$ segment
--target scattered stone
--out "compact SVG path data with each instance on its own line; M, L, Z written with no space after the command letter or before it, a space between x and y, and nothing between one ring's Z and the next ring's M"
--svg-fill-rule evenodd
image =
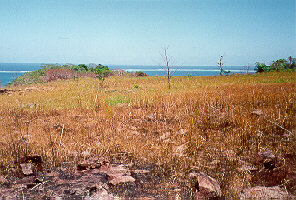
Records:
M275 156L272 151L268 150L269 151L262 151L257 154L263 159L274 159L275 157Z
M33 175L33 165L30 163L22 163L21 165L20 163L21 169L23 174L27 176L32 175Z
M27 144L31 142L31 137L32 139L31 135L25 134L27 135L24 135L20 138L19 143L23 143Z
M256 133L257 136L260 137L264 136L263 132L259 130L257 130Z
M8 180L3 176L0 174L0 184L8 184Z
M100 173L107 174L105 175L114 174L127 175L131 175L130 170L122 165L118 165L108 166L104 165L106 166L102 166L98 171Z
M89 151L87 149L85 152L84 150L81 154L82 156L86 157L91 155Z
M186 156L186 144L186 143L179 146L177 146L174 150L174 155L182 157L182 156Z
M255 171L259 169L249 163L245 162L246 161L239 160L240 167L237 169L240 171Z
M124 176L126 175L122 176L121 174L108 174L109 183L113 185L117 185L121 183L135 182L135 179L131 176Z
M169 138L171 134L169 133L171 132L165 132L167 133L163 133L160 137L159 140L165 140Z
M32 176L27 176L29 177L25 177L14 182L17 184L24 184L33 183L35 181L36 177Z
M93 157L90 157L90 158L82 162L77 165L77 170L79 171L92 169L99 168L102 166L109 166L109 161L108 161L105 159L103 157L98 159Z
M40 171L40 173L43 169L43 165L42 167L43 162L41 156L25 156L21 158L20 161L19 160L22 170L22 172L26 175L30 175L31 171L32 171L32 173ZM25 174L25 173L29 173L29 174Z
M275 167L275 158L276 158L274 154L273 155L272 151L268 150L269 151L262 151L258 153L259 158L259 162L263 164L266 169L273 170Z
M207 198L220 197L222 194L220 187L220 186L217 181L213 178L201 172L199 173L190 173L189 176L190 180L192 184L192 188L195 193L195 199L203 199Z
M31 109L40 107L39 106L39 104L31 103L30 103L25 106Z
M257 109L255 110L254 110L250 113L254 115L260 116L264 115L263 111L261 109Z
M140 174L147 174L152 172L148 170L147 170L130 170L131 173Z
M108 200L109 199L113 199L113 195L108 193L107 190L109 189L107 185L100 182L98 184L92 185L93 186L89 187L88 192L89 193L87 198L86 196L86 199L104 199Z
M154 114L153 113L149 115L148 114L147 119L149 121L154 121L156 118Z
M59 175L59 173L55 171L49 170L46 172L46 176L49 177L58 177Z
M287 191L284 190L277 186L271 187L255 186L257 187L255 187L244 189L240 196L240 198L241 200L248 199L290 199L290 197Z
M187 133L188 132L187 129L180 129L179 132L179 134L183 135Z

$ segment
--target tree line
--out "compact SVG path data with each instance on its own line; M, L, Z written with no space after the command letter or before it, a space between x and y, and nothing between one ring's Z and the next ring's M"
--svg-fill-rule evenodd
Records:
M255 71L259 73L264 72L281 71L295 71L296 67L296 58L289 56L287 60L285 59L279 59L275 61L274 60L270 66L269 64L269 66L264 63L256 62L256 64Z

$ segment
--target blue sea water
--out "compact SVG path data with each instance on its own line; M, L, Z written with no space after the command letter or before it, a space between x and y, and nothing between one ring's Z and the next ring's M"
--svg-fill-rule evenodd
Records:
M26 72L32 71L35 70L40 69L41 63L0 63L0 86L5 86L12 81L17 77L22 75Z
M43 64L41 63L0 63L0 86L5 86L12 81L17 77L22 75L26 72L35 70L40 69ZM214 76L219 75L219 70L217 66L182 66L171 69L173 76ZM156 76L154 75L162 76L166 75L165 71L162 67L158 66L151 66L129 65L108 65L110 69L122 69L129 72L143 71L150 76ZM226 70L230 70L231 73L246 73L245 67L241 66L228 66L230 67L225 66L224 69ZM254 67L250 67L249 73L254 73Z

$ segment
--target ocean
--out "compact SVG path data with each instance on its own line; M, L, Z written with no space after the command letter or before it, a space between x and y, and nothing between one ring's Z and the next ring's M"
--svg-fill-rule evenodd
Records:
M42 63L0 63L0 86L4 87L13 80L17 77L22 75L26 72L36 70L41 68ZM178 67L174 67L172 70L173 76L215 76L219 75L219 71L218 66L182 66ZM111 69L122 69L126 71L131 72L141 71L151 76L165 76L166 74L163 68L159 66L151 66L129 65L107 65ZM246 68L242 66L224 66L223 68L226 70L230 70L230 74L235 73L246 73ZM250 67L249 73L254 73L254 67Z

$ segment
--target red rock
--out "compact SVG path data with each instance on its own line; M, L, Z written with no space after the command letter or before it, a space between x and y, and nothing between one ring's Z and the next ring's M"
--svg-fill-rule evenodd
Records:
M110 179L109 182L110 184L115 185L122 183L133 182L135 182L135 179L133 177L129 176L123 176L119 174L108 174L108 178Z
M29 175L33 175L33 167L31 163L23 163L21 164L20 164L22 171L23 174L29 176Z
M203 173L192 173L188 175L190 179L193 180L193 189L196 190L195 193L195 199L209 198L214 197L218 197L222 195L222 193L218 181L211 177Z
M129 170L133 173L139 174L138 173L142 174L146 174L152 172L148 170Z
M85 160L77 165L77 170L79 171L92 169L99 168L102 166L106 165L107 166L109 165L109 161L107 161L107 160L103 158L99 158L98 160L98 158L90 157L89 159Z
M264 114L262 110L261 109L257 109L255 110L254 110L250 113L258 116L260 116Z
M0 176L0 184L7 184L8 182L8 180L1 175Z

